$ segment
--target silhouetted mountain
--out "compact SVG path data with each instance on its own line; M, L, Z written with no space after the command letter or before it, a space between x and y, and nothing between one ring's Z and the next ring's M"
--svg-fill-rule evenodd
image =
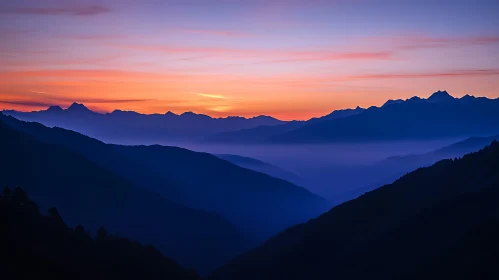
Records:
M408 173L418 168L429 166L441 160L460 157L468 153L477 151L493 141L494 140L499 140L499 136L494 136L490 137L472 137L462 141L428 152L420 154L414 154L399 156L392 156L372 164L349 167L342 170L335 170L333 171L339 173L347 178L340 192L336 192L334 198L329 198L333 203L338 202L343 202L355 198L364 193L375 189L382 185L390 183ZM355 183L347 184L355 180ZM334 178L334 175L329 176ZM355 174L362 174L358 176Z
M446 91L441 91L439 90L431 95L427 100L427 102L437 103L440 102L445 102L452 101L455 99Z
M82 113L80 114L89 113L94 113L89 109L85 106L85 105L74 102L71 106L67 108L67 112L76 113ZM56 110L56 111L61 112L60 110ZM50 108L49 109L50 111Z
M484 137L471 137L455 143L424 154L417 154L401 156L396 156L390 157L378 163L384 165L389 165L390 168L399 166L402 167L407 166L408 163L413 165L412 169L430 165L442 159L458 157L471 152L477 151L494 140L499 139L499 134L498 136Z
M61 112L64 110L59 106L51 106L45 111L50 112L52 112L56 113Z
M265 174L237 166L227 161L210 154L193 152L182 148L162 146L115 146L116 151L130 158L169 180L178 183L178 187L172 190L159 185L156 191L173 200L194 208L213 211L222 215L237 226L252 241L256 243L264 240L289 226L304 222L323 213L329 209L331 205L328 201L311 193L305 189L283 180L272 177Z
M253 143L262 142L273 137L299 128L307 124L316 123L325 120L331 120L356 115L366 110L357 106L355 109L351 109L337 110L325 116L318 118L313 118L307 121L294 121L279 125L265 126L259 126L259 127L215 134L203 139L203 142L209 142L214 143L218 142L223 143Z
M299 176L291 172L284 170L279 167L256 159L237 155L225 154L213 154L220 158L230 162L241 167L263 173L276 178L288 181L297 185L303 185L303 180Z
M306 124L296 129L269 137L268 141L275 143L302 143L356 141L360 142L369 141L419 139L432 139L456 137L467 137L475 135L489 135L499 133L499 99L493 99L468 97L459 99L451 97L448 93L439 91L435 93L428 99L414 97L402 102L393 102L388 106L372 107L358 114L352 116Z
M398 100L389 100L382 105L382 107L387 106L394 104L398 104L404 102L404 100L400 99L396 99Z
M474 279L498 279L497 262L499 255L499 145L495 140L490 146L478 152L466 155L461 159L441 161L430 167L422 168L410 173L391 184L384 186L355 199L335 207L318 218L286 230L259 247L237 258L215 272L211 279L244 279L272 280L287 279Z
M354 141L398 140L411 139L427 139L451 137L463 137L480 134L492 134L499 133L499 99L478 98L468 95L459 99L451 96L445 91L437 91L427 99L423 99L416 96L405 100L389 100L381 107L373 106L367 109L362 108L338 110L320 118L313 118L305 122L293 122L281 125L260 127L216 134L206 138L205 142L236 143L296 143Z
M211 211L221 214L241 229L249 242L259 242L289 226L303 222L324 212L331 206L329 202L291 183L240 167L209 154L199 153L176 147L148 146L126 146L110 145L72 131L56 128L47 128L40 124L23 122L10 117L0 116L9 125L32 135L45 142L64 146L83 155L102 168L110 170L140 187L154 191L171 200L193 208ZM235 247L233 252L241 248Z
M499 140L499 135L488 137L471 137L462 141L453 144L436 150L429 154L434 154L449 158L454 157L459 157L463 155L468 153L477 151L488 144L495 140Z
M78 134L60 129L48 129L39 124L21 122L9 117L2 116L0 123L0 152L2 159L0 166L2 174L0 183L10 185L20 184L43 208L55 206L64 214L64 218L71 227L81 224L91 231L96 231L100 226L104 226L113 233L130 237L145 243L152 244L166 254L187 267L193 267L205 273L243 249L245 242L236 228L224 218L212 213L191 209L163 198L158 194L125 179L109 167L100 166L104 161L96 164L89 159L88 153L84 155L57 142L50 142L46 140L61 138L60 142L71 141L71 145L84 147L80 151L95 149L95 153L102 152L102 157L113 156L106 149L100 148L99 144L84 146L85 141L93 142L87 138L73 137ZM121 167L139 167L141 164L129 165L130 161L125 158L116 158L108 161ZM38 131L39 139L18 130L22 126L34 133ZM6 124L4 120L16 125L16 129ZM168 186L162 181L164 187Z
M445 159L460 157L468 153L477 151L493 141L499 139L499 134L498 136L486 137L472 137L445 147L424 154L420 154L401 156L396 156L388 158L370 167L372 169L381 174L385 174L384 183L395 180L406 173L417 168L429 166L440 160ZM372 184L371 189L375 186Z
M55 126L80 132L107 142L121 143L125 139L131 142L144 142L153 143L169 141L193 141L213 134L257 127L264 125L274 125L286 123L268 116L259 116L251 118L235 117L215 118L205 115L188 112L178 115L171 113L146 115L131 111L116 110L111 113L103 114L97 113L90 110L82 104L74 103L65 110L57 106L51 106L48 110L31 112L22 112L7 110L3 112L21 120L38 122L51 127Z
M329 114L325 116L318 118L313 118L310 120L306 122L308 123L312 123L318 121L335 119L347 117L355 115L367 110L358 106L354 109L348 109L336 110Z
M100 228L94 240L81 226L77 226L74 230L67 226L55 208L50 208L48 217L41 214L37 205L27 197L26 193L21 188L16 188L12 191L6 187L0 197L0 254L1 258L0 269L3 279L125 279L199 279L195 272L183 269L173 261L165 257L152 246L143 246L137 242L109 234L104 228Z

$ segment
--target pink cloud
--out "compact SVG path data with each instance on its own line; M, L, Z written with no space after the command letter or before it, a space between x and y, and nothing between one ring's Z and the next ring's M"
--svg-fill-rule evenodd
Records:
M219 30L199 29L179 29L174 32L191 34L204 35L214 36L233 37L252 37L252 35L248 33L239 31Z
M28 107L32 108L33 107L37 108L48 107L55 104L42 101L28 100L0 100L0 104L15 105L24 107Z
M477 70L459 70L443 72L423 73L404 73L400 74L398 73L378 74L374 74L358 75L345 77L345 80L350 80L373 79L405 79L424 78L447 77L477 77L488 76L499 75L499 69L479 69Z
M474 37L452 38L446 38L424 37L417 37L409 38L399 47L402 49L410 49L433 48L463 46L482 45L499 43L499 36L483 36L481 37Z
M386 60L391 58L395 54L392 52L344 52L324 50L309 51L293 50L276 50L254 49L241 49L223 48L201 47L183 47L173 46L151 45L129 45L123 47L130 49L141 51L146 51L167 54L180 54L199 55L204 58L212 57L229 58L237 58L264 59L260 62L285 62L308 61L323 61L346 60Z
M499 43L499 36L494 35L484 36L454 37L434 37L425 35L413 34L408 35L397 36L385 36L364 38L363 41L367 41L367 44L375 43L377 44L386 45L397 50L414 50L419 49L442 48L466 46L482 45L495 44ZM366 45L366 42L362 43Z
M31 7L33 8L19 8L7 10L2 11L2 13L6 13L28 15L61 15L84 16L90 16L104 13L108 13L112 11L110 8L97 5L84 7L74 8L37 8Z
M0 72L0 75L13 79L16 78L41 77L54 78L71 78L76 79L80 78L93 79L114 79L121 80L144 79L163 79L174 76L174 75L143 72L116 70L79 70L65 69L63 70L45 70L23 71L12 71Z

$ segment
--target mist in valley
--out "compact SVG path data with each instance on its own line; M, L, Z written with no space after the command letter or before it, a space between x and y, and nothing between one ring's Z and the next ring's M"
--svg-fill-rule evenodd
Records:
M428 141L401 141L361 143L308 144L284 145L279 144L263 145L258 144L252 145L241 145L221 144L213 145L176 142L147 143L125 142L129 145L137 145L142 144L151 145L156 144L168 146L177 146L195 151L216 154L230 154L253 158L276 166L293 173L301 179L299 185L337 204L356 197L370 190L393 181L405 173L413 170L407 170L402 166L398 169L385 167L378 164L389 157L422 154L426 153L462 140L464 138L453 138ZM398 171L404 170L403 174Z

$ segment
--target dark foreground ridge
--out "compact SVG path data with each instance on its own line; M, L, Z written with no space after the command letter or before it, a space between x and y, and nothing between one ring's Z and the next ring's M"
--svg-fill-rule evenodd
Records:
M111 233L129 237L140 242L153 245L166 255L186 267L195 269L202 274L220 265L242 250L245 242L240 233L229 221L214 213L193 209L171 201L152 191L130 181L109 169L93 162L83 155L62 145L48 143L13 128L0 120L0 154L3 158L0 162L0 184L20 185L42 209L57 207L70 227L80 224L93 233L103 226ZM119 157L112 162L119 163Z
M27 197L27 193L18 187L12 190L6 187L0 197L0 249L2 279L122 279L165 279L194 280L199 278L194 271L183 269L173 261L165 257L152 246L144 246L137 242L124 238L108 234L104 228L100 228L94 239L81 225L73 229L67 226L59 214L56 208L50 208L48 216L42 215L37 205Z
M478 152L469 154L459 159L441 161L430 167L418 169L394 182L334 208L318 218L291 228L273 238L258 248L237 258L214 273L211 279L221 280L236 279L242 280L317 279L499 279L498 263L499 257L499 144L494 140L491 145Z
M0 114L0 118L9 126L32 136L41 141L62 147L85 157L100 167L113 172L134 185L154 192L171 201L192 208L216 213L227 219L245 235L244 239L252 244L261 242L287 228L315 217L330 209L331 205L328 201L311 193L305 189L283 180L237 166L210 154L196 152L181 148L162 146L123 146L107 144L76 132L58 128L49 128L37 123L28 123ZM241 246L237 247L232 243L227 249L225 262L240 252ZM203 238L195 242L204 243L207 238ZM212 255L212 260L219 259ZM192 255L184 258L192 259Z

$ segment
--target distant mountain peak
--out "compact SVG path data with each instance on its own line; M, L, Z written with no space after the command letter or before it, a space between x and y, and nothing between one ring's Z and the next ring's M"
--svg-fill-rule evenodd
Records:
M140 115L140 113L134 111L130 111L115 109L117 110L115 110L110 114L115 115Z
M381 106L384 107L388 105L397 104L404 102L402 99L391 100L391 99L387 101Z
M454 100L454 96L453 98L447 91L441 91L439 90L431 95L427 100L433 102L438 102L450 100Z
M213 118L207 115L202 114L198 114L191 111L187 111L189 112L185 112L180 115L181 117L195 119L211 119Z
M461 98L459 99L464 100L469 100L476 99L476 97L472 95L468 94L467 94Z
M249 119L265 119L278 120L273 117L265 115L257 115L259 116L255 116Z
M56 112L60 112L64 110L60 107L61 106L56 105L55 106L51 106L45 111Z
M413 96L415 97L412 97L406 100L407 101L414 102L423 100L419 97L417 96Z
M67 111L80 112L92 112L83 104L78 103L74 102L67 110Z
M164 114L167 116L178 116L178 115L170 111L169 111Z

